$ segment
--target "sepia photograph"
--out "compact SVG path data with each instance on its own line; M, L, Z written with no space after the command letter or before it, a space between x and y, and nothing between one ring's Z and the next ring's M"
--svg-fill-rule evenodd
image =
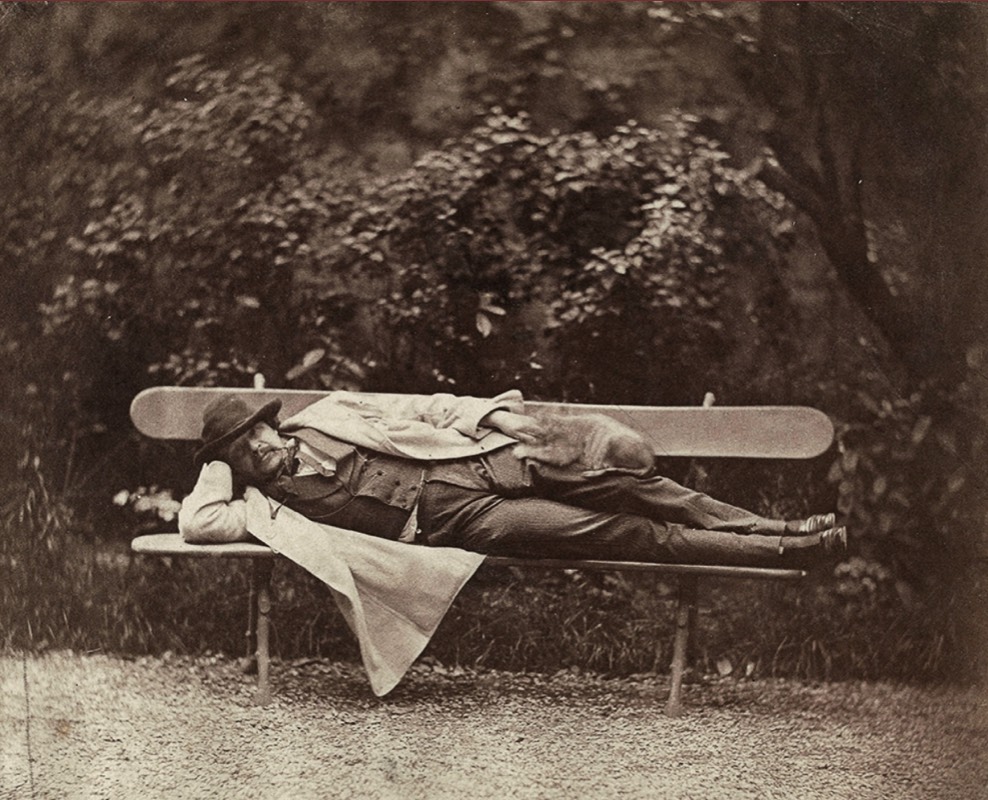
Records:
M633 799L988 800L988 4L975 2L609 1L102 2L0 2L0 800L263 798L292 800Z

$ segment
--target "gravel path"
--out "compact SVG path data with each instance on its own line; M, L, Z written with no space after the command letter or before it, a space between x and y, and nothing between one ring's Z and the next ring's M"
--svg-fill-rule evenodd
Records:
M0 796L6 798L374 798L400 799L485 798L919 798L988 799L988 696L974 689L921 689L857 683L812 686L780 681L726 681L688 687L689 711L683 719L669 719L660 714L664 680L606 680L580 675L539 676L441 670L419 665L385 701L372 697L358 668L317 661L274 665L276 700L265 709L251 706L251 683L232 662L216 658L127 660L62 653L33 657L0 654Z

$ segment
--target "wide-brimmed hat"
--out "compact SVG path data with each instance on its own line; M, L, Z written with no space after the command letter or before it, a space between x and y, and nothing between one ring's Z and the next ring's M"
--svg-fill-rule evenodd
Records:
M208 404L203 412L202 443L194 456L195 465L200 465L214 458L225 446L250 429L259 421L265 421L274 424L282 405L281 400L275 399L264 404L253 412L244 400L236 395L220 396Z

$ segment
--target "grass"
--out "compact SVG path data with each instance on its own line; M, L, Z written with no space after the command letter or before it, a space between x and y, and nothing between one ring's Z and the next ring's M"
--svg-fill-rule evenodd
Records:
M69 540L61 553L39 553L32 563L6 561L5 570L12 577L0 586L0 645L38 651L53 648L133 654L218 652L234 656L245 654L249 585L247 565L203 560L138 557L130 553L126 542L96 543ZM722 580L701 582L698 634L693 646L693 665L704 673L831 679L856 678L935 681L972 672L984 673L983 657L955 613L925 606L905 607L892 593L840 597L825 574L798 585ZM575 668L614 676L667 670L671 655L674 585L661 575L553 572L484 566L462 592L426 652L443 664L549 673ZM279 657L325 656L356 661L358 649L324 586L301 570L280 562L276 568L272 650ZM967 602L972 609L978 607L981 586Z

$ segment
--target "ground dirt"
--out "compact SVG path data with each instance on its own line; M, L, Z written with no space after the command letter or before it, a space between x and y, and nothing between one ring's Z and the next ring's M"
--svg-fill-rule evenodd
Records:
M660 713L667 685L663 677L613 680L578 674L543 676L452 670L418 664L389 698L375 699L358 667L317 660L274 664L275 697L266 708L252 705L252 682L233 661L212 657L126 660L101 656L0 654L0 798L371 798L413 800L533 798L935 798L969 800L988 798L988 696L974 688L916 688L867 683L800 684L796 682L719 680L689 687L687 715L673 720Z

